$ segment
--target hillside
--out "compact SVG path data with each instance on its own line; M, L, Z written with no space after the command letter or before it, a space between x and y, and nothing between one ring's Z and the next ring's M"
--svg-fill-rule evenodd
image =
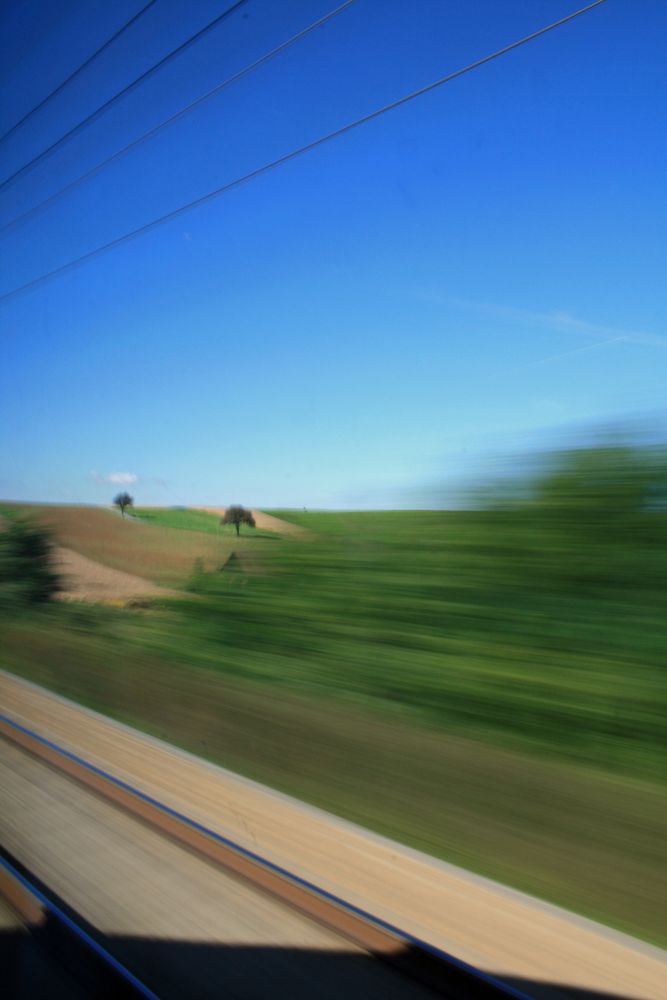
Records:
M50 529L59 545L105 566L146 579L167 587L182 587L191 575L196 561L200 561L203 568L210 571L220 567L234 550L252 548L258 540L244 536L237 540L231 533L216 534L209 531L182 529L121 517L116 511L101 507L17 504L5 504L2 508L8 514L28 516Z
M131 512L131 518L159 527L174 528L180 530L196 531L214 535L219 538L236 539L236 532L233 525L221 523L226 508L160 507L134 507ZM260 539L278 539L285 534L297 533L302 530L290 523L269 517L261 512L252 510L256 524L255 528L242 527L240 537L244 542Z

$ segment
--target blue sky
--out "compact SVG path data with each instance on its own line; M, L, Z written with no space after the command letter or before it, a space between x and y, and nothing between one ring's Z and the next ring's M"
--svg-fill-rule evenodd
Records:
M0 306L0 497L105 503L126 482L138 502L321 506L387 506L417 503L435 481L455 482L496 453L538 446L581 425L616 423L664 410L667 367L665 51L667 8L662 0L610 0L594 12L81 268ZM359 0L337 18L0 241L2 293L576 8L572 0ZM334 0L249 0L241 10L53 156L0 192L0 225L16 216L331 8ZM141 0L8 1L0 14L1 132L10 127L141 6ZM67 89L0 146L4 178L222 10L221 0L161 0Z

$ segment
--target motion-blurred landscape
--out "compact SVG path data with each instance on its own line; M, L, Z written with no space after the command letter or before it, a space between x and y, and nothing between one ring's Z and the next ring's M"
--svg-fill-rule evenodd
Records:
M667 451L656 444L604 441L535 457L531 468L474 490L465 510L267 511L266 527L242 528L239 535L214 512L182 508L128 508L127 517L107 508L2 504L5 529L0 536L4 662L7 668L139 728L404 842L654 942L664 943L665 866L664 745L667 696L664 673L667 644ZM40 601L30 590L30 555L17 564L12 539L26 524L45 529L58 545L102 566L158 584L154 592L134 594L131 583L93 603L62 576L65 600Z
M665 199L666 2L658 0L207 0L3 0L0 24L0 992L13 1000L220 1000L430 1000L664 1000L667 977L667 495Z

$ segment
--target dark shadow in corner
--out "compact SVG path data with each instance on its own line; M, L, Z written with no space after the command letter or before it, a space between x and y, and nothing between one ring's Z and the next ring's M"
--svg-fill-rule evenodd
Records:
M494 997L493 991L452 982L452 990L434 992L391 967L387 962L342 943L343 951L289 947L215 944L134 937L94 935L112 955L129 968L163 1000L219 1000L226 997L236 1000L383 1000L431 1000L438 995L460 1000ZM133 997L120 981L106 981L86 958L64 947L50 920L30 934L14 928L0 928L0 968L2 972L3 997L9 1000L73 1000ZM637 999L573 988L563 984L538 983L512 978L507 984L537 1000L633 1000Z
M429 959L426 951L406 945L388 960L368 953L323 928L321 947L255 945L161 939L135 936L105 935L74 911L64 900L46 886L5 849L0 847L0 853L62 912L163 1000L312 1000L432 1000L437 996L457 1000L498 1000L500 993L487 982L474 980L469 974ZM27 932L5 907L0 908L0 985L3 1000L134 1000L138 994L78 939L66 925L47 912L43 921ZM505 977L506 984L536 1000L639 1000L635 997L570 987L565 983L550 983Z

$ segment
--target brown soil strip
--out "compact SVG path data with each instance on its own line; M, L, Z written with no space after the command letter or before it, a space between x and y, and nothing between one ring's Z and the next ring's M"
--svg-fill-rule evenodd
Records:
M140 598L174 596L176 592L161 587L141 577L111 568L64 547L58 546L54 548L54 559L55 567L62 580L63 588L57 596L63 600L114 603Z

